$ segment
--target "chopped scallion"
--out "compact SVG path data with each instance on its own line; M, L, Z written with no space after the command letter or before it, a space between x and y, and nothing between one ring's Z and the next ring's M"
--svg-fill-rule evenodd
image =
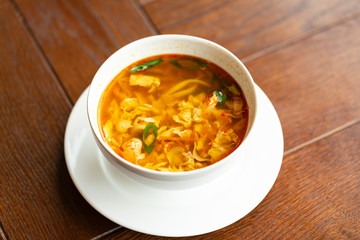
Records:
M227 95L224 93L218 90L216 90L213 92L217 95L218 99L218 102L222 104L223 105L224 105L227 98Z
M218 78L215 73L213 73L212 80L212 85L214 85L217 80L218 82Z
M161 63L163 61L160 57L160 59L156 59L142 64L134 67L132 69L131 67L130 73L134 73L135 72L144 70L148 68L156 65Z
M207 68L207 64L204 62L198 59L191 59L196 62L200 68Z
M180 68L193 70L198 69L203 69L207 68L207 64L204 62L198 59L192 58L188 59L185 60L190 60L196 63L198 65L194 66L190 66L186 67L180 64L179 61L180 60L170 60L169 62L175 66L179 67Z
M149 124L145 127L142 138L143 139L143 143L145 151L149 154L151 153L155 145L157 137L157 129L155 125L153 124ZM151 128L153 130L154 138L153 142L149 145L148 146L145 142L145 139L147 136L150 129Z
M240 93L238 89L235 85L230 85L232 86L227 87L229 91L236 95Z

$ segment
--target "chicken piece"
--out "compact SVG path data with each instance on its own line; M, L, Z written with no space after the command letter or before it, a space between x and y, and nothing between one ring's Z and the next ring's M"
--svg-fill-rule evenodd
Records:
M205 106L209 109L215 108L216 104L218 103L219 99L215 92L214 91L211 95L206 98Z
M241 97L234 97L233 102L233 107L234 111L242 111L244 104L244 103Z
M137 117L134 122L134 124L146 123L147 124L151 123L155 123L155 120L153 118L149 117Z
M208 151L208 155L210 155L212 160L212 164L213 163L217 161L223 157L226 152L226 148L225 148L221 146L219 146L215 144L213 144L211 149Z
M103 130L105 138L109 138L112 137L113 133L113 125L112 121L108 120L104 125L102 130Z
M114 99L112 100L111 101L107 109L108 112L112 115L119 110L118 101Z
M134 163L137 163L138 160L146 158L144 153L141 153L142 147L142 142L140 139L136 138L131 138L131 139L125 142L122 146L124 158Z
M177 129L176 128L173 132L173 133L178 135L179 136L181 137L179 138L190 138L193 132L191 131L193 130L188 129L181 131Z
M173 118L174 121L183 125L184 127L189 128L191 126L192 122L192 110L188 108L184 108L186 109L182 109L178 115L174 115Z
M214 141L211 146L210 151L209 149L208 153L212 158L215 161L219 160L228 150L232 145L236 143L238 139L238 135L234 133L233 129L229 129L228 131L224 132L220 131L218 132Z
M156 88L160 86L160 79L157 77L144 75L132 74L130 77L129 81L129 85L132 86L140 86L150 88L149 91L150 93L154 91Z
M121 119L116 125L116 130L121 133L123 133L127 132L128 129L132 127L131 121L129 120Z
M143 117L147 115L147 116L152 115L153 115L153 113L157 114L159 111L152 107L151 105L144 104L137 107L133 110L129 112L124 112L121 117L121 118L126 119L133 120L137 118L139 116Z
M152 163L146 163L144 167L150 169L155 170L159 170L160 172L162 168L163 170L164 166L165 166L169 163L166 162L161 162L156 164Z
M135 129L139 129L144 130L147 125L150 124L155 124L157 128L159 125L160 120L154 118L148 117L140 117L140 116L135 119L133 124Z
M139 104L139 102L137 98L127 98L125 99L121 102L120 107L125 111L131 111L135 109Z
M184 101L179 102L178 105L178 106L181 111L181 109L192 108L190 109L194 108L194 106L191 102L183 100Z
M157 130L158 136L162 136L160 135L167 131L168 126L167 128L167 126L162 126L158 129Z
M220 146L228 146L233 144L237 142L238 138L238 136L234 131L233 129L230 129L225 132L221 131L220 130L217 134L213 144L216 144Z
M192 112L194 122L201 122L205 119L202 118L202 111L198 108L194 108Z
M185 151L183 148L179 147L173 147L170 151L166 153L166 156L169 162L170 167L172 171L181 171L181 166L184 162L185 158L183 154Z
M191 95L189 95L188 100L194 107L200 107L204 101L206 97L205 93L201 93L195 96Z
M232 118L234 118L234 117L229 110L224 110L221 114L223 122L225 121L225 125L226 123L228 124L232 122Z
M158 138L161 139L168 137L173 137L171 136L177 135L181 138L190 138L193 132L189 129L182 130L183 128L182 126L178 127L174 127L167 130L166 131L166 127L162 126L158 131Z
M165 128L168 128L164 126L162 127L158 130L158 138L160 139L164 137L168 137L173 136L174 132L182 132L180 131L184 128L182 127L174 127L166 130Z
M206 136L207 135L200 137L197 142L196 147L195 149L199 152L201 152L208 147L209 147L209 141Z
M180 110L180 111L177 115L173 115L172 117L175 122L179 123L187 128L191 126L193 120L192 118L194 106L189 102L184 100L178 103L178 110Z
M210 158L204 158L200 156L197 152L198 148L196 143L194 143L193 155L196 160L202 162L210 161Z
M231 102L230 100L228 104L227 102L227 106L231 111L231 116L234 118L241 118L244 111L244 103L242 98L238 96L235 96Z
M188 164L193 164L195 159L193 155L189 150L188 152L184 152L182 153L185 158L185 163Z
M115 137L107 138L106 140L114 151L117 152L118 149L120 149L124 138L123 136L119 137Z
M187 171L196 169L196 166L195 159L192 153L190 151L188 152L184 152L182 153L185 158L185 163L183 165L184 170L186 170Z

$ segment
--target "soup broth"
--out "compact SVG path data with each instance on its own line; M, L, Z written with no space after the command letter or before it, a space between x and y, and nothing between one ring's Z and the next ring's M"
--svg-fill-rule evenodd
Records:
M231 76L220 67L208 61L190 56L174 54L166 54L143 59L124 69L107 87L101 98L99 106L99 119L102 137L116 153L131 163L153 170L173 172L194 170L208 166L221 160L235 150L244 138L248 123L248 106L241 88Z

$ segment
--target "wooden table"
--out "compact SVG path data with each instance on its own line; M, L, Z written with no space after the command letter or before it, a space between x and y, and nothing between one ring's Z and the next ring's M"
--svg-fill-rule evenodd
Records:
M0 189L0 236L4 239L160 239L121 227L101 215L88 204L80 194L71 179L66 166L63 149L65 128L71 109L80 95L89 84L100 65L117 49L134 40L155 34L176 33L199 36L219 43L239 57L249 69L255 81L267 95L277 110L283 127L285 146L283 162L278 178L266 198L248 215L226 228L190 239L360 239L360 0L271 0L267 1L257 0L225 1L213 0L181 0L177 1L155 0L81 0L77 1L51 0L0 0Z

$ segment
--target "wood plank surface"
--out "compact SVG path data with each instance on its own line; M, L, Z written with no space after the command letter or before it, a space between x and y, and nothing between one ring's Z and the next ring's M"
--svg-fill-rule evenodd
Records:
M279 176L272 189L263 201L251 212L244 218L229 226L214 232L198 236L184 238L180 239L294 239L358 239L360 235L359 215L360 203L360 164L359 160L360 152L360 123L355 125L308 146L284 158ZM170 239L163 237L156 237L131 231L124 228L103 239Z
M50 0L2 0L0 6L0 239L170 239L138 233L118 226L93 209L79 193L70 177L65 164L63 142L66 123L74 102L89 84L98 68L104 60L120 47L136 39L160 33L176 33L200 36L219 43L243 59L258 85L264 90L276 108L283 127L285 142L285 156L278 178L269 194L255 209L242 219L227 227L211 233L182 239L360 239L360 80L360 1L354 0L294 0L290 1L230 0L167 1L163 0L84 0L72 1Z
M170 4L165 0L145 2L144 8L152 21L160 33L178 33L199 36L219 43L233 52L239 57L243 58L277 44L298 38L302 36L339 20L347 16L350 16L360 11L360 1L354 0L345 1L339 0L321 0L317 1L307 0L296 0L288 1L276 0L264 1L260 0L250 1L243 0L239 1L229 1L207 0L195 1L189 0L175 1Z
M69 94L73 102L79 97L82 92L90 83L97 70L100 66L109 56L123 45L139 38L151 35L155 33L148 21L141 14L133 1L124 0L120 1L87 1L83 0L75 1L49 0L31 1L33 0L14 0L16 2L44 52L45 52L60 80Z
M266 55L267 56L245 63L255 80L270 98L278 111L284 129L285 145L285 150L289 150L314 138L325 134L329 131L360 118L360 81L356 78L360 74L358 66L360 62L360 42L358 34L360 28L357 15L354 20L350 22L346 19L337 27L329 26L329 31L325 31L298 43ZM182 15L179 11L169 11L170 7L175 7L160 0L145 4L145 8L150 17L162 33L172 26L179 26L190 31L195 31L196 26L201 26L208 30L203 37L219 39L208 34L219 34L223 29L227 31L227 35L232 36L243 31L229 26L219 27L220 31L210 31L205 24L197 22L199 18L206 22L210 22L214 29L220 24L234 24L234 20L240 22L242 18L247 19L244 15L235 10L240 9L252 9L251 14L258 8L268 17L258 16L249 22L249 29L254 32L268 31L267 34L281 37L281 41L294 36L304 34L326 24L330 25L337 20L353 14L360 10L356 7L359 1L300 1L295 1L267 2L242 1L246 4L255 6L244 6L241 1L224 2L223 6L215 11L210 11L217 7L218 1L197 1L191 4L185 1L178 1L175 8L184 10ZM254 21L265 18L269 21L262 21L262 24L269 24L279 17L274 15L274 11L283 17L271 27L263 26L262 30ZM248 55L260 50L255 46L257 42L244 43L247 50L254 49ZM261 39L261 45L269 38L259 35L253 35L257 39ZM235 37L230 40L237 43L242 41L242 38ZM239 15L231 21L229 19L235 12ZM227 41L219 40L224 46L229 45ZM282 34L285 27L287 28L287 37ZM246 37L253 36L248 32L243 32ZM170 17L159 12L170 12ZM169 21L164 21L163 16L169 17ZM235 53L240 48L234 47ZM272 8L268 8L267 4L271 4ZM221 14L222 10L229 14ZM324 73L323 68L329 69ZM219 19L216 23L214 19ZM280 36L277 31L281 31ZM191 28L190 23L194 24Z
M346 21L342 24L297 43L252 61L246 64L254 79L267 94L277 110L283 127L285 142L285 151L318 137L332 130L360 119L360 83L359 79L360 71L360 41L359 34L360 24L360 16L354 19Z
M237 239L255 239L259 238L284 239L358 239L360 235L359 215L360 203L360 191L358 187L360 183L360 164L359 160L360 152L360 123L306 147L295 153L284 158L283 164L278 178L272 190L260 205L245 218L227 228L212 235L215 239L219 237L229 239L233 237Z
M15 239L88 239L98 235L116 226L93 209L80 195L71 180L64 161L63 142L64 130L71 107L71 103L49 66L24 26L21 19L9 1L0 1L0 58L0 163L0 219L3 230L0 230L0 238Z

